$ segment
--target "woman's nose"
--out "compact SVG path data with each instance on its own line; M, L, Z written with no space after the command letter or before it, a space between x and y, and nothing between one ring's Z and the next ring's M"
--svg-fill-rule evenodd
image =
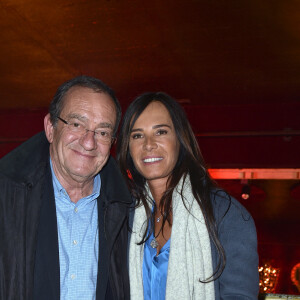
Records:
M144 145L144 149L148 150L146 151L152 151L150 150L155 149L157 148L157 144L155 138L153 137L145 137L144 143L143 147Z

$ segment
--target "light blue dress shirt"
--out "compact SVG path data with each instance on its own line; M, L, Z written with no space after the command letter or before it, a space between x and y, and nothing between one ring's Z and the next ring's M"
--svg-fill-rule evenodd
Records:
M57 219L59 252L60 272L60 299L65 300L95 300L96 296L97 277L98 267L99 238L98 233L98 223L97 198L100 192L101 181L99 173L95 178L92 194L79 200L76 204L71 201L66 191L61 185L54 173L51 160L50 161L55 199Z
M144 300L164 300L166 292L166 286L168 266L170 246L170 239L167 241L160 251L157 257L157 250L151 247L150 243L154 237L152 232L151 236L145 243L144 248L143 271Z

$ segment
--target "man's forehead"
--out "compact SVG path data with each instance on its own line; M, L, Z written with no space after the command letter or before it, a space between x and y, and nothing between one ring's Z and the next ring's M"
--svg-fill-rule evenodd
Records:
M63 105L61 111L61 116L66 118L70 118L76 116L76 118L90 120L94 120L96 123L103 122L111 123L111 127L115 125L117 115L115 103L114 102L110 95L104 92L96 91L90 88L77 86L71 88L65 96L63 101Z
M65 108L73 107L75 105L85 105L91 102L97 103L96 104L105 102L105 103L116 111L116 106L111 96L105 92L104 92L100 90L95 90L91 88L87 87L78 86L74 86L67 91L63 99L63 103L62 110Z
M64 98L64 100L68 99L72 99L71 100L76 98L81 97L85 94L93 93L96 94L104 94L111 98L108 94L99 89L97 90L89 87L81 86L77 85L79 86L74 86L69 89L65 94L63 98Z

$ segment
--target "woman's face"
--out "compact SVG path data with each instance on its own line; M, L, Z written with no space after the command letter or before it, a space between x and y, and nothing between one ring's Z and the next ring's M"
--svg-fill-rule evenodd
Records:
M176 164L178 158L180 145L175 132L174 126L169 113L165 106L161 102L155 101L149 104L136 121L130 134L129 147L130 154L137 170L147 181L150 185L156 183L165 185Z

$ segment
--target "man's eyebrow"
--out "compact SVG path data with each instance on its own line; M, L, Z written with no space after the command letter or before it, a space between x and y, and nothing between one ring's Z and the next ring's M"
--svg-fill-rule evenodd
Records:
M98 126L97 124L97 128L109 128L113 129L113 125L109 123L105 122L100 123Z
M74 113L73 113L66 116L70 119L77 119L81 121L89 121L87 120L89 119L84 116ZM113 129L113 125L107 122L102 122L97 125L97 128L109 128Z
M72 119L76 119L84 121L88 120L87 119L87 118L81 115L74 113L70 113L72 114L67 115L67 118Z

